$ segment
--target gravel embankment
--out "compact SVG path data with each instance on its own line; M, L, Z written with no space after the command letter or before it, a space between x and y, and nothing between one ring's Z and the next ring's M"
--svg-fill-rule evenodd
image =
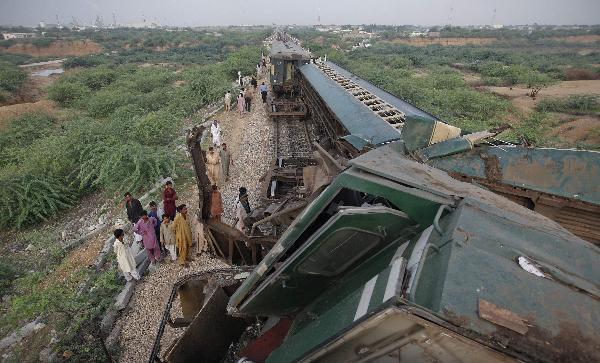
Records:
M256 207L260 198L259 194L262 186L260 178L264 176L273 159L273 127L266 114L258 92L256 93L251 113L238 114L234 104L231 112L221 112L214 116L221 124L223 131L223 139L231 150L234 165L230 167L230 179L221 187L224 203L224 220L227 224L234 221L234 204L240 186L245 186L249 191L251 207ZM138 284L129 305L114 327L121 330L119 341L120 347L119 361L128 363L143 362L147 361L167 302L174 283L180 278L188 274L226 266L225 262L202 255L198 257L185 269L174 263L165 261L158 265L157 269L144 277ZM195 215L197 207L197 191L194 182L188 190L179 191L180 201L190 206L190 215ZM162 341L164 347L180 333L168 327ZM173 307L176 312L179 305L176 301Z

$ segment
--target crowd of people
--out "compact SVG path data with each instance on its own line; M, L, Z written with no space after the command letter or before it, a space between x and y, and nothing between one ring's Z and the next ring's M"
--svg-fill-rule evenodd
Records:
M147 252L147 256L152 265L161 262L168 255L172 262L177 261L182 266L187 266L191 259L193 240L195 236L198 255L207 250L207 244L204 236L203 225L198 218L193 218L188 215L188 207L184 204L177 205L178 197L171 181L167 181L162 192L162 209L153 201L149 203L149 211L145 210L139 200L134 198L129 192L125 194L125 204L128 220L132 223L133 241L128 241L123 229L116 229L114 233L115 241L113 245L119 267L127 281L140 280L140 275L136 267L135 255L144 247ZM218 121L214 119L210 127L211 145L204 153L207 175L212 186L210 218L220 222L224 212L222 195L219 189L229 178L230 167L234 162L226 143L222 142L222 130ZM242 186L236 199L233 226L242 232L246 230L245 220L251 212L247 189ZM253 76L248 87L241 90L237 98L238 113L251 112L252 102L259 83ZM259 89L264 104L267 100L268 88L263 81ZM227 92L224 99L226 113L231 111L231 92ZM265 57L257 66L257 77L266 67ZM239 77L241 85L241 72Z

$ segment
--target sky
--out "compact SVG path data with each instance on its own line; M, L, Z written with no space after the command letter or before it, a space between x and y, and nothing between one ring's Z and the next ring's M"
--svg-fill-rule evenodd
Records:
M92 24L98 14L102 17L105 24L111 24L114 12L117 24L142 24L143 19L163 25L184 26L299 24L303 25L318 24L319 14L321 24L334 24L453 25L481 25L494 23L506 25L527 24L600 24L600 0L303 0L299 1L235 0L216 1L212 0L0 0L0 24L35 26L41 21L56 23L57 14L62 24L71 23L74 16L80 24Z

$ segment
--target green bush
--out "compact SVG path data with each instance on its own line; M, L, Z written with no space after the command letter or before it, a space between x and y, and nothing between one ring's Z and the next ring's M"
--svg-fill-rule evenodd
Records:
M96 117L105 117L109 115L119 107L133 103L137 97L126 89L117 89L111 88L99 91L89 97L86 108L91 116Z
M79 74L82 79L82 83L90 89L96 91L107 86L113 82L117 79L117 73L113 70L109 68L103 67L98 67L79 73Z
M66 81L59 81L54 83L48 87L48 98L56 102L63 107L74 107L78 105L89 96L90 90L83 84L74 82L70 82Z
M130 139L119 139L115 138L89 148L83 153L78 178L82 185L88 185L105 188L117 192L124 192L130 190L139 190L161 177L174 174L180 161L172 148L164 147L143 145Z
M168 145L173 139L174 130L178 130L180 124L179 119L170 113L165 111L161 111L159 112L152 112L142 117L140 117L135 121L133 130L132 131L134 138L141 143L148 146L159 145Z
M564 99L554 98L544 98L537 104L536 109L541 112L557 112L579 114L596 114L600 113L600 96L596 95L572 95Z
M8 124L7 128L0 133L0 152L4 155L6 155L6 149L13 147L23 148L36 141L43 136L48 135L53 127L55 120L52 116L42 113L27 113L11 120Z
M55 179L51 176L36 172L32 170L24 170L13 167L3 169L0 173L0 209L3 213L0 217L0 228L19 228L54 216L60 210L70 205L73 201L71 193L63 181Z
M54 39L50 38L35 38L31 40L31 44L35 46L40 48L44 48L50 46L54 41Z
M11 92L18 90L27 79L27 74L15 65L5 62L0 62L0 90Z

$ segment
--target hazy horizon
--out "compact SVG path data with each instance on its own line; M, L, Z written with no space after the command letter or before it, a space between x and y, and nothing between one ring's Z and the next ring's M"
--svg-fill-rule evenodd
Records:
M417 4L408 1L374 0L367 2L355 0L314 0L303 3L287 3L258 0L251 2L236 0L221 3L187 0L176 0L169 2L154 0L133 0L129 1L107 0L56 0L52 1L32 0L0 0L0 24L11 26L37 26L39 22L56 23L57 16L62 24L72 23L74 19L81 24L93 24L97 16L101 16L105 25L113 24L113 19L120 25L141 25L155 23L162 25L181 26L273 25L364 24L399 25L410 24L427 26L448 24L457 26L498 24L507 25L537 24L556 25L594 25L600 23L600 1L590 0L574 0L569 2L557 0L531 0L527 1L513 0L495 0L474 2L467 0L423 0Z

